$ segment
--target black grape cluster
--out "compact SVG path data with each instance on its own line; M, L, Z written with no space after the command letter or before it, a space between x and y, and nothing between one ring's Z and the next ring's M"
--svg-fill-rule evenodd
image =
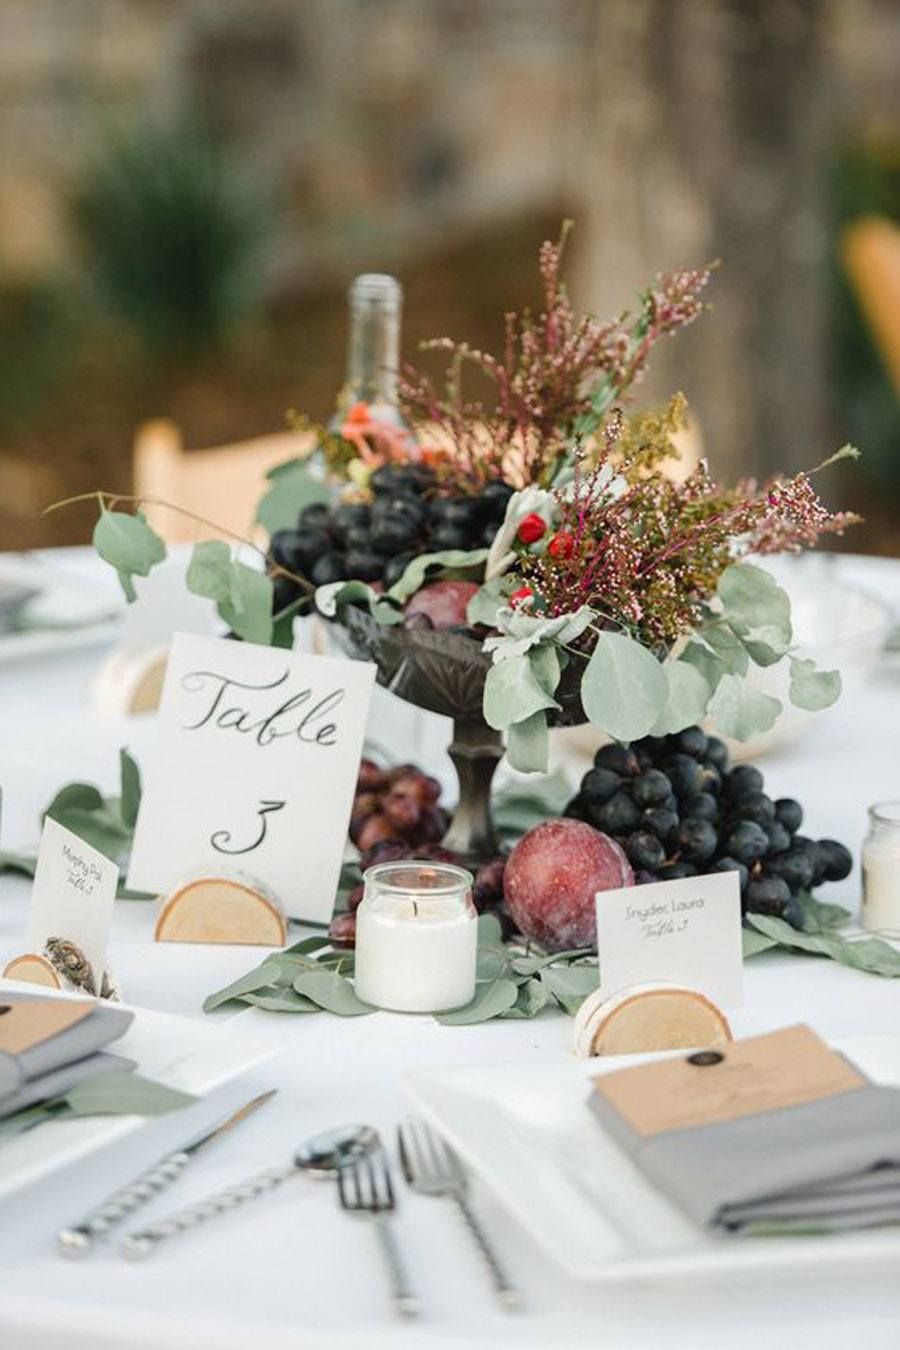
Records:
M739 874L743 910L773 915L801 925L797 896L827 881L843 880L853 866L849 851L835 840L814 840L799 833L804 814L798 802L789 798L772 799L763 791L764 777L756 767L744 764L730 768L726 744L695 726L666 737L647 737L630 745L612 744L602 747L565 814L585 821L618 840L630 859L638 884L734 869Z
M441 491L433 470L420 464L387 465L378 468L371 477L372 502L354 501L310 505L301 511L296 528L275 532L269 545L273 561L319 585L350 579L393 586L414 558L424 553L489 547L504 517L512 488L500 481L490 482L475 495ZM298 592L289 578L277 577L274 607L276 612L297 597Z

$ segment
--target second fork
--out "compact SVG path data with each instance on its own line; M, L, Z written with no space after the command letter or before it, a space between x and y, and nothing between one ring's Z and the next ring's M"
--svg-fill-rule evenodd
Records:
M348 1213L359 1214L372 1219L387 1264L395 1307L398 1313L407 1317L418 1316L420 1304L413 1291L393 1227L391 1216L397 1206L388 1162L383 1152L379 1150L362 1158L352 1160L338 1170L338 1192L341 1206Z

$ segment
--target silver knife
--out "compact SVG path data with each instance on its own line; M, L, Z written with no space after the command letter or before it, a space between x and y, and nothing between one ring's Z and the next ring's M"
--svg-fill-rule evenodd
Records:
M103 1236L137 1209L173 1184L180 1176L190 1161L229 1130L252 1114L274 1096L278 1089L273 1089L252 1099L209 1130L203 1132L183 1147L169 1155L113 1195L78 1224L61 1229L56 1236L59 1253L70 1258L77 1258L90 1252L94 1238Z

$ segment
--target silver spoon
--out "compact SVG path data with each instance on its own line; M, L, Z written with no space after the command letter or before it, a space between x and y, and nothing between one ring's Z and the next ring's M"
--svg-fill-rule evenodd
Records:
M119 1249L126 1259L135 1260L148 1256L162 1242L191 1230L211 1219L226 1214L248 1202L274 1190L299 1173L316 1178L334 1178L348 1162L368 1155L380 1147L380 1137L372 1126L356 1124L327 1130L313 1135L302 1144L288 1167L269 1169L163 1218L147 1228L126 1234Z

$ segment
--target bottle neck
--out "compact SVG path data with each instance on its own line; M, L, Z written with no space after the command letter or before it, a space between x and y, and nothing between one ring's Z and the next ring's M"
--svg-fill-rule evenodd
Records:
M392 411L397 417L400 334L402 291L398 282L392 277L377 275L364 275L355 279L350 289L350 328L347 353L346 394L352 402L367 402L376 414Z

